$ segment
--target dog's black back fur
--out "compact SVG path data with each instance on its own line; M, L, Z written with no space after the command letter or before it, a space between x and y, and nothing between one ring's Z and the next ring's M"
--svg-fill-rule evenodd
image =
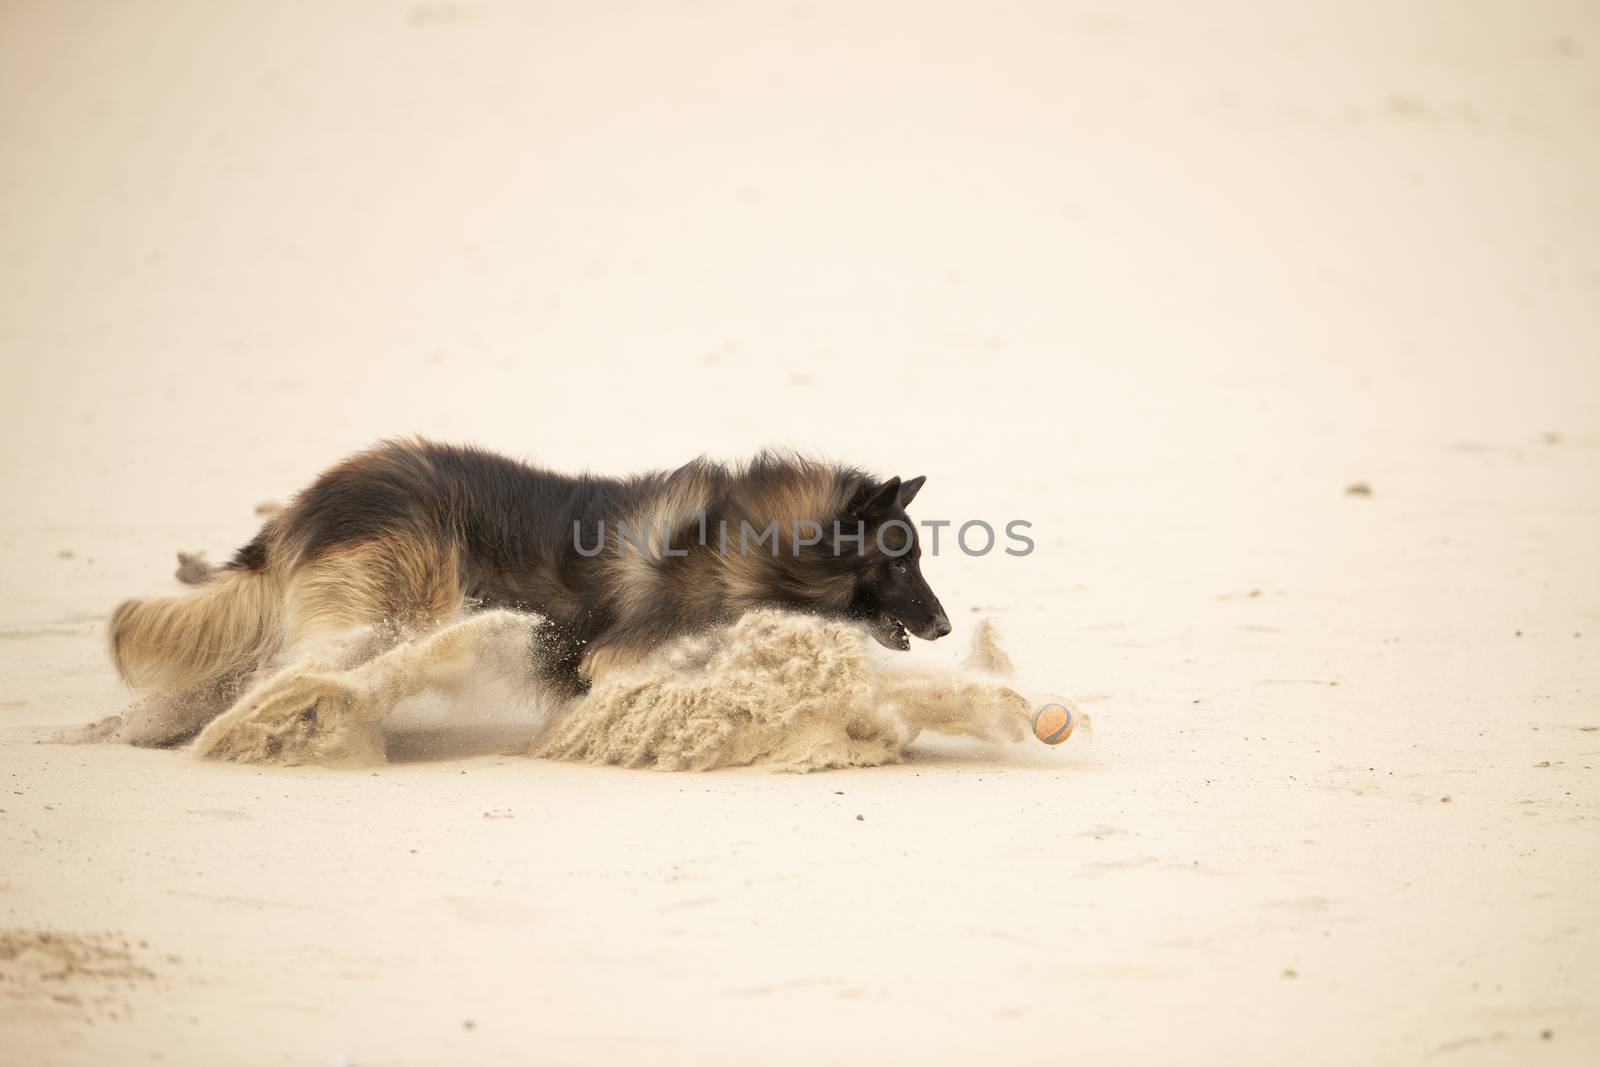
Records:
M402 542L452 554L462 596L475 605L535 611L549 618L564 638L564 671L601 649L640 651L678 633L766 604L861 618L886 645L903 647L904 625L930 639L949 631L942 609L919 573L917 536L904 511L923 480L880 482L858 469L765 452L741 467L697 460L675 470L623 479L555 474L485 450L420 441L388 442L328 470L232 558L229 569L300 568L358 545ZM741 552L743 523L760 532L772 522L778 525L777 542ZM816 523L822 536L814 545L794 537L796 523ZM643 528L657 531L649 552L623 540ZM670 523L671 540L659 540L665 523Z

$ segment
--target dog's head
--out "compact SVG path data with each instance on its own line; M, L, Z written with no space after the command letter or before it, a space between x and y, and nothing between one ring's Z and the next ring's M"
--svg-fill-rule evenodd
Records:
M861 531L861 541L845 540L842 547L847 551L860 547L855 585L848 613L864 621L878 642L891 649L906 650L910 647L908 633L931 642L950 633L951 626L943 608L921 573L919 537L906 509L926 481L924 475L903 482L898 476L880 484L867 484L856 495L841 526L849 538Z

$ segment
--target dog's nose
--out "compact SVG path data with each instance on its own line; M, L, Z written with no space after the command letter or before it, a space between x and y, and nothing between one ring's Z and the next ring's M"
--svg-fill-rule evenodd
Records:
M947 635L952 631L952 627L948 619L945 615L941 614L935 618L932 624L932 628L935 639L941 638Z

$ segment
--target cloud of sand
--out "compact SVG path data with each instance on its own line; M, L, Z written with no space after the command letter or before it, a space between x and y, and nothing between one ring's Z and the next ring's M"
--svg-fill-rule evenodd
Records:
M675 642L636 667L607 675L589 693L563 708L529 750L536 757L665 770L701 770L757 764L799 771L898 762L910 742L923 730L1013 742L1025 735L1030 709L1028 701L999 678L1011 665L986 623L975 634L972 655L963 671L933 671L886 665L858 627L815 617L765 610L750 613L731 625Z

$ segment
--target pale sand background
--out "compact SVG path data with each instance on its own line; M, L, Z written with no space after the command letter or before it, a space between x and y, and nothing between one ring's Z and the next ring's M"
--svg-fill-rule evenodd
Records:
M1600 179L1600 14L1583 0L1552 3L1078 6L593 5L0 3L0 493L0 927L126 939L62 978L39 978L40 953L0 949L0 1062L930 1062L1593 1063L1600 1054ZM942 556L925 567L961 630L918 655L951 661L981 607L1002 621L1021 669L1079 696L1100 729L1060 750L927 747L908 765L852 774L660 776L485 756L349 772L204 766L176 753L35 744L126 701L100 651L105 613L119 597L168 589L175 547L226 553L253 533L258 500L289 495L327 462L378 437L412 431L497 446L560 467L621 471L786 442L929 481L919 516L1034 520L1040 549L1030 558Z

